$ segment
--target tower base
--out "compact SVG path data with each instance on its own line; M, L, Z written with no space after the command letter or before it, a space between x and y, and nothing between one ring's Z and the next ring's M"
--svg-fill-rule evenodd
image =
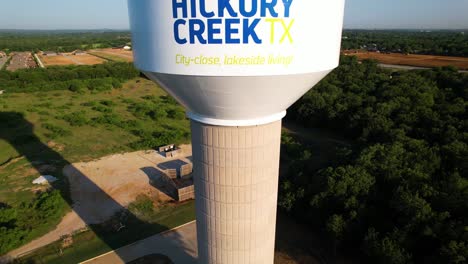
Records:
M204 124L191 120L195 189L198 247L199 263L266 264L272 264L274 260L275 235L281 134L281 121L277 121L270 124L246 127L223 127Z

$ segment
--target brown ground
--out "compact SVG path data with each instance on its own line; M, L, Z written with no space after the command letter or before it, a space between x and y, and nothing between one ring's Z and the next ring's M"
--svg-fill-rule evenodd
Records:
M58 55L56 56L46 56L38 55L39 59L41 60L45 67L50 66L54 66L71 65L75 65L75 63L73 61L66 57Z
M105 62L105 60L94 56L89 54L82 55L62 54L64 55L50 56L45 56L39 55L40 60L42 61L45 67L50 66L54 66L75 65L91 65L100 64L104 62Z
M73 211L66 215L56 229L22 247L8 253L5 258L14 258L58 240L63 236L84 228L90 224L102 223L110 218L117 212L136 200L137 195L145 194L161 203L172 199L153 185L157 181L163 170L180 164L180 161L191 162L186 158L191 156L191 145L181 145L182 153L179 158L166 158L154 151L144 151L108 156L95 161L84 163L75 163L62 169L70 184L70 192L73 203ZM0 257L0 263L4 260Z
M433 68L431 67L453 66L457 67L463 70L468 70L468 58L466 57L432 56L434 55L418 55L410 54L408 55L396 53L392 53L388 54L383 53L360 51L344 51L344 55L357 56L359 60L370 59L374 59L384 64L401 65L420 67L426 67Z
M89 54L84 54L86 55L70 55L71 58L80 63L86 65L90 65L101 64L105 62L106 60L103 59Z
M156 199L163 201L171 199L151 184L158 181L164 170L168 168L174 164L174 169L179 162L177 161L191 162L185 158L191 156L191 145L183 145L181 148L183 152L179 158L165 158L155 151L144 151L108 156L96 161L81 163L76 163L64 168L64 173L67 177L70 183L71 189L71 195L73 202L73 209L89 224L100 223L108 219L115 213L136 200L137 196L144 194Z
M8 66L7 65L7 70L11 71L15 71L19 69L22 69L33 68L37 67L36 63L31 53L29 52L17 52L12 55L12 58Z

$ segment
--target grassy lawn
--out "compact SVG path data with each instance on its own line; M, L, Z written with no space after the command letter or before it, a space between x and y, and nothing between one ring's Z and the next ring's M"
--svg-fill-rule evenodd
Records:
M25 211L39 213L39 205L33 205L39 193L48 188L33 185L32 181L41 175L53 175L60 180L53 186L60 191L63 205L58 213L63 216L69 209L69 187L62 174L62 169L65 165L76 162L93 160L107 155L151 148L163 143L188 143L190 136L189 122L185 117L183 108L167 97L166 93L152 82L142 78L137 78L124 84L122 88L99 92L95 91L88 91L81 93L62 91L5 94L0 96L0 206L17 209L25 204L31 204L31 208ZM53 220L46 214L42 214L40 227L34 224L34 217L28 223L27 236L20 235L21 240L15 239L13 233L8 234L12 239L0 246L0 254L12 249L8 244L19 246L47 233L57 225L56 212ZM19 226L17 232L25 229ZM1 231L0 236L7 237Z
M116 55L114 55L106 53L94 51L93 52L89 52L89 54L111 61L118 62L127 62L131 60L123 57Z
M40 249L31 254L20 259L19 263L46 263L51 264L74 263L78 263L129 244L173 228L182 225L195 219L195 201L191 201L177 206L169 205L155 209L155 211L145 216L153 218L150 222L144 221L145 225L137 221L130 220L125 228L119 232L110 232L97 234L92 231L88 231L78 234L73 237L74 242L72 246L62 250L60 255L61 242L57 242Z

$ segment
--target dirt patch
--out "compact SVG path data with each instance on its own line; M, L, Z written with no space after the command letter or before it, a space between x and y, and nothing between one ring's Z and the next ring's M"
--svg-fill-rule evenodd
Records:
M155 151L144 151L108 156L95 161L84 163L76 163L65 167L63 171L70 184L71 197L73 201L73 211L66 215L56 229L20 248L8 253L6 257L16 258L21 255L61 239L65 236L84 229L90 224L98 224L107 221L116 213L126 207L140 195L144 194L150 197L157 197L161 203L173 200L150 183L157 181L162 174L162 170L159 165L178 160L188 162L192 152L191 145L183 145L181 157L171 158L166 158ZM155 172L160 170L160 174L154 173L147 175L143 169L153 167Z
M89 54L85 54L83 55L70 55L71 58L78 63L84 65L92 65L101 64L105 62L107 60L105 60Z
M66 53L68 54L61 54L54 56L47 56L39 55L39 58L43 63L45 67L50 66L54 66L77 65L90 65L101 64L105 62L105 60L89 54L77 55L70 54Z
M71 191L71 196L74 203L73 208L87 224L94 224L102 222L109 219L115 213L126 207L140 195L144 194L150 197L158 197L162 202L171 200L171 198L156 188L153 182L158 182L164 170L159 164L166 164L180 160L186 162L190 162L186 157L191 156L191 145L181 146L182 150L182 155L178 158L165 158L155 151L144 151L108 156L92 162L72 164L64 168L64 174L69 180ZM151 174L146 173L148 167L153 169Z
M58 66L71 65L75 65L76 63L67 57L61 56L62 55L52 56L45 56L39 55L39 59L41 60L45 67L50 66Z
M370 59L374 59L384 64L402 65L420 67L430 67L428 68L447 66L454 66L460 69L464 70L468 70L468 58L462 57L437 56L429 55L422 55L391 53L388 54L384 53L371 52L355 51L344 51L343 54L351 56L357 56L359 60Z
M7 68L8 71L15 71L19 69L37 68L37 65L31 53L29 52L17 52L19 53L14 53L11 58L11 60Z

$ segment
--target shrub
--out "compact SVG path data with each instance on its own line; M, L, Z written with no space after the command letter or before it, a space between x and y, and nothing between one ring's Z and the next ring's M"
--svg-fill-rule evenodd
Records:
M85 125L89 123L89 119L87 117L85 112L84 111L80 111L78 112L74 112L63 116L62 119L66 121L72 126L81 126Z
M71 132L58 126L48 123L44 123L46 124L42 124L42 127L52 132L45 135L51 138L55 138L67 136L71 135Z

